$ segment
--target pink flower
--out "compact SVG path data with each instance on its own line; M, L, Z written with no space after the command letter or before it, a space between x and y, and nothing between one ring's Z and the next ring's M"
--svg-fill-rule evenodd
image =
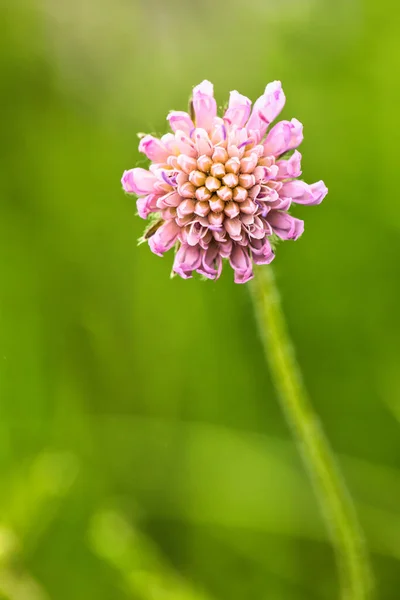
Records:
M301 155L296 149L303 140L302 124L295 119L279 122L269 130L270 125L282 110L286 99L279 81L268 84L263 95L255 102L252 111L250 100L236 91L231 92L229 104L222 118L217 116L217 107L211 82L205 81L193 89L192 103L193 117L182 111L169 112L168 119L172 132L159 139L147 134L140 140L139 149L151 162L149 169L136 168L123 172L122 183L124 191L137 195L138 215L145 219L152 214L151 224L145 236L152 251L161 256L174 246L176 250L173 271L184 278L191 278L194 271L215 280L220 276L224 259L228 259L235 273L235 283L245 283L253 277L253 264L268 264L275 258L272 246L276 239L295 240L303 234L304 223L288 213L292 204L314 205L321 203L328 190L322 181L309 185L297 178L301 175Z
M213 86L209 81L204 81L194 88L192 99L193 107L195 115L196 127L202 128L208 132L210 132L213 126L214 119L217 114L217 106L213 94Z

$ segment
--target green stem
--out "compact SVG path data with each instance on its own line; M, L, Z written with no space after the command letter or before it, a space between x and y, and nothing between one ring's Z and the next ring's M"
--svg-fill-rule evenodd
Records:
M250 284L266 356L285 414L300 448L305 465L309 473L327 525L336 554L342 587L341 600L365 600L370 598L372 580L367 552L352 500L340 473L331 449L305 390L289 336L287 331L273 272L271 266L258 267L254 280Z

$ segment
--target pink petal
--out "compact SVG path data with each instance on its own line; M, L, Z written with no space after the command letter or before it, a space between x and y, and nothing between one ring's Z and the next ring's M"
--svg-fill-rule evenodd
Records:
M285 103L285 96L279 81L275 81L268 84L265 89L264 95L257 99L255 103L249 120L247 124L248 131L254 130L253 131L258 132L258 139L260 140L266 132L268 126L278 115L281 111Z
M194 247L190 246L184 243L179 249L175 257L173 268L173 271L178 274L185 279L192 277L192 271L197 269L200 266L202 257L202 249L198 245Z
M328 193L328 189L322 180L310 185L310 190L311 188L314 198L314 203L312 204L320 204L327 194Z
M197 163L195 159L184 154L180 154L177 158L177 165L185 172L183 173L189 174L194 170L196 169L197 165ZM180 180L176 180L179 185L182 185L184 182Z
M250 280L254 276L252 270L252 265L250 257L247 248L243 248L241 245L235 244L229 258L230 263L235 272L235 283L244 283Z
M175 134L175 140L177 145L179 149L179 152L193 158L198 158L198 153L193 142L192 141L185 132L181 130L177 130Z
M150 248L152 252L160 256L162 256L164 252L168 251L174 244L180 231L180 228L173 219L165 222L162 226L158 228L154 235L150 237L148 241Z
M248 174L253 173L256 166L258 162L258 157L256 153L251 153L240 160L240 172Z
M275 257L270 244L266 238L262 243L261 249L253 249L251 243L252 256L253 262L260 265L269 264L272 262Z
M277 179L298 178L301 174L301 154L296 150L292 156L287 160L281 160L276 163L279 170L276 177Z
M171 111L168 116L167 119L169 122L171 129L175 132L178 130L183 130L186 134L190 135L190 133L195 127L193 122L189 114L183 111Z
M213 126L210 133L210 140L214 146L221 144L226 141L227 137L227 128L225 123L223 119L219 117L215 117L213 121Z
M194 131L192 136L198 152L198 155L201 156L203 155L210 156L213 154L214 149L208 134L203 128L196 128Z
M161 141L165 146L170 154L173 155L177 156L180 152L180 151L175 138L175 135L171 133L167 133L161 137Z
M171 192L162 196L157 199L157 207L160 209L165 209L169 207L177 207L180 203L182 200L178 193L176 192Z
M139 151L143 153L152 161L158 163L165 163L167 160L170 153L165 146L162 141L150 135L146 135L140 140L139 147Z
M195 201L191 199L186 199L181 202L177 208L177 213L180 218L182 218L188 215L192 215L195 209L196 205Z
M287 240L291 239L296 240L301 236L304 230L304 221L295 218L284 212L273 210L268 215L268 221L272 227L274 232L283 240Z
M208 132L210 132L213 124L213 121L217 114L217 105L213 95L213 86L210 82L206 80L194 88L192 100L195 116L196 127L205 129Z
M266 236L264 239L257 240L250 238L250 247L252 255L253 261L256 264L269 264L275 257L270 244Z
M222 258L227 258L231 255L233 244L232 240L231 239L223 240L223 234L224 233L215 231L214 234L215 239L219 239L220 237L219 250L220 254Z
M278 197L271 200L268 200L268 204L267 205L270 209L286 211L290 208L292 201L290 198L282 198Z
M221 273L222 269L222 261L218 245L213 243L203 252L202 261L201 265L198 267L197 271L201 274L208 278L213 279L218 279Z
M188 245L192 246L196 246L199 242L201 238L207 233L207 229L202 226L198 221L191 223L189 230L187 233L186 238Z
M284 183L280 192L280 196L283 198L289 198L294 202L298 204L311 205L316 205L321 203L328 191L323 181L320 181L311 185L309 185L302 181L292 181Z
M246 283L255 277L253 271L248 272L244 274L239 273L235 270L235 275L234 282L238 284L242 284Z
M227 232L229 234L231 238L235 240L239 240L241 238L241 234L242 224L238 217L231 219L226 219L224 224Z
M271 254L259 255L252 253L252 256L254 264L261 265L265 265L269 264L274 260L275 256L273 252L271 250Z
M286 152L299 146L303 139L303 126L297 119L293 119L290 121L282 121L276 124L269 132L264 143L265 155L271 155L278 156Z
M157 212L158 210L157 204L158 196L155 194L151 194L144 197L139 198L136 203L138 214L141 218L146 219L151 212Z
M134 168L124 172L121 182L124 190L128 193L134 193L138 195L143 195L154 191L154 187L157 181L156 177L152 173L145 169L141 168Z
M228 122L229 125L235 125L238 127L244 127L249 118L251 110L251 101L246 97L242 95L235 90L230 92L230 99L229 103L228 108L224 115L224 120Z

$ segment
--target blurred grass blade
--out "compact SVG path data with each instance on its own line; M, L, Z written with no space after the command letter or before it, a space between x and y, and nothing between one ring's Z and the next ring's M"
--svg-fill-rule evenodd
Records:
M90 538L93 548L97 554L115 568L120 574L126 588L137 597L137 595L144 600L211 600L210 596L196 590L166 562L154 543L130 523L127 520L121 512L114 510L105 510L97 512L92 520L90 531Z

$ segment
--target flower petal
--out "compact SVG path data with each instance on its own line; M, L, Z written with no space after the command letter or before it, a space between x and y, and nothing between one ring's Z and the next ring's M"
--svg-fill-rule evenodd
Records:
M255 277L253 271L247 272L249 273L242 274L235 271L235 273L234 282L238 284L242 284L246 283Z
M298 204L311 205L316 205L321 203L328 191L323 181L316 182L316 183L309 185L302 181L290 181L284 183L279 193L282 198L289 198L294 202Z
M180 153L184 154L192 158L198 158L198 153L195 146L193 142L189 136L185 134L185 132L181 130L177 130L175 133L175 140L178 147Z
M165 146L162 141L150 135L146 135L140 140L139 147L139 151L145 154L149 160L158 163L166 163L167 160L170 153Z
M283 160L277 161L278 173L276 177L278 179L298 178L301 174L301 154L296 150L291 157L287 160Z
M199 273L210 279L219 279L222 269L222 259L220 254L219 247L217 244L214 243L209 245L207 249L203 252L201 265L196 269Z
M314 201L313 204L320 204L328 193L328 189L325 184L322 180L319 181L310 185L310 188L314 197Z
M250 238L250 246L251 254L253 261L256 265L268 265L274 260L275 256L272 250L271 245L266 237L262 240L256 240Z
M264 94L256 100L249 120L247 124L248 131L252 130L258 133L258 141L264 136L268 126L278 115L281 111L285 103L285 96L280 81L275 81L270 83L266 86Z
M240 127L244 127L249 118L251 110L251 100L235 90L230 92L230 98L228 108L225 113L223 119L230 125L235 125L240 128Z
M283 240L287 240L291 239L296 240L301 236L304 230L304 222L291 216L287 213L274 210L268 213L268 221L272 227L274 232Z
M175 132L178 130L184 131L186 134L190 135L190 133L195 127L195 126L189 114L183 111L172 111L168 114L167 119L169 122L171 129Z
M151 194L146 196L139 198L136 203L138 214L141 218L146 219L151 212L158 212L157 201L159 196L155 194Z
M216 117L213 122L213 126L210 135L210 139L214 146L219 147L218 145L226 141L227 137L227 128L223 120L218 117Z
M239 218L235 217L236 218L226 219L224 225L226 230L232 239L236 240L240 240L242 236L241 230L242 228L242 224Z
M252 249L252 258L254 263L260 265L270 264L274 260L275 256L270 244L266 238L263 244L261 251L257 250L256 251Z
M197 269L200 266L202 257L202 250L199 245L195 246L191 246L187 244L182 244L177 253L174 260L173 271L178 274L185 279L192 277L192 271Z
M235 283L244 283L250 280L253 276L252 265L250 257L247 248L244 248L238 244L234 244L231 254L229 258L230 263L235 272Z
M171 133L167 133L161 137L161 141L165 146L170 154L175 156L179 155L180 151L175 138L175 135Z
M152 173L145 169L141 168L136 168L125 171L121 180L123 188L127 193L134 193L138 195L142 195L150 193L154 191L154 186L157 181L156 177Z
M196 128L193 133L192 137L197 149L199 157L200 156L204 155L208 156L212 156L214 148L212 143L207 132L202 128Z
M297 119L293 119L290 121L281 121L274 126L269 132L264 143L265 155L271 155L278 156L286 152L299 146L303 139L303 126Z
M192 100L195 117L195 121L196 127L205 129L208 132L210 132L213 124L213 121L217 114L217 105L213 95L213 84L206 80L194 88L193 93Z
M158 228L156 232L150 237L148 241L150 248L152 252L160 256L161 256L173 246L175 242L180 231L180 227L176 224L175 220L170 220L165 222L162 226Z

